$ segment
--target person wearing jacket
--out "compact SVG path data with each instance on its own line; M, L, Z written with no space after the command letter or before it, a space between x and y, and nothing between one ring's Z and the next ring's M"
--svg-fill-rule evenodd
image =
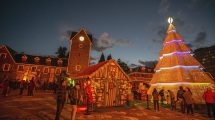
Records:
M183 95L186 105L187 113L188 115L190 112L191 111L192 116L193 114L193 109L192 104L193 106L193 101L192 94L189 88L187 87L185 90L185 91Z
M152 93L153 98L154 110L158 110L159 112L159 94L156 88L155 87Z
M57 82L56 97L57 106L55 120L59 120L60 118L61 113L64 107L65 102L66 98L66 84L64 84L65 82L64 78L66 77L66 73L64 72L63 71L60 75L59 77L58 75Z
M213 113L213 118L215 118L215 92L213 92L211 88L207 88L207 92L206 90L203 95L203 99L205 100L207 106L208 116L208 117L212 117L211 114L211 110Z
M185 92L182 86L180 86L178 91L177 92L177 101L179 101L181 109L181 112L184 113L185 113L185 101L183 95Z
M75 120L77 110L77 106L80 101L82 101L82 95L80 91L80 84L76 83L74 87L71 88L70 93L70 103L72 107L71 118L71 120Z

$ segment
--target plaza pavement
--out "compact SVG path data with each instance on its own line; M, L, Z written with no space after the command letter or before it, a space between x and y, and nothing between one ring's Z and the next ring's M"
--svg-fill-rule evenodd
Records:
M17 95L19 91L12 91L10 95L8 97L4 98L5 97L0 97L0 120L54 120L56 106L54 97L53 93L49 92L36 92L34 96L26 96L26 94L25 94L21 96ZM142 106L138 106L136 103L136 107L129 108L123 107L116 107L106 108L100 109L95 112L93 112L89 115L84 115L84 113L78 113L76 117L77 120L211 120L205 115L195 113L193 116L191 115L182 114L182 113L176 111L172 111L166 108L161 108L161 111L157 112L153 110L149 110ZM62 112L61 119L62 120L70 120L70 118L71 112L70 114L71 109L69 104L66 104Z

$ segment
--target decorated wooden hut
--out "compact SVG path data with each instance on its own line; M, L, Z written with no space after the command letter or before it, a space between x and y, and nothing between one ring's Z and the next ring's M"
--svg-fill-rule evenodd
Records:
M122 105L126 102L126 98L131 88L129 81L129 77L127 75L121 68L115 60L109 60L97 64L95 65L90 66L84 70L75 77L74 76L75 81L81 83L82 89L84 89L84 85L89 84L91 84L90 85L92 89L92 98L97 107L103 107L118 106Z

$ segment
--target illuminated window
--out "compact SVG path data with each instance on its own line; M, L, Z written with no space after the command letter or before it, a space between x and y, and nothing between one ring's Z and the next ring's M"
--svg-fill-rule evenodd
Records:
M24 65L18 65L18 71L24 71Z
M10 64L4 64L3 67L3 71L9 71L10 69Z
M22 57L22 62L26 62L27 58L26 54L25 56L24 54Z
M51 64L51 58L47 58L46 61L47 64Z
M40 59L39 57L35 57L34 60L35 63L39 63Z
M80 71L81 69L81 65L76 65L76 71Z
M58 74L62 73L61 72L61 69L60 68L56 68L56 69L55 73Z
M59 66L63 64L63 63L62 59L58 59L57 63Z
M5 53L0 53L0 58L2 59L6 59L6 55L8 54Z
M36 72L37 68L38 67L35 66L31 67L31 72Z
M43 72L46 74L49 73L49 68L47 67L45 67Z

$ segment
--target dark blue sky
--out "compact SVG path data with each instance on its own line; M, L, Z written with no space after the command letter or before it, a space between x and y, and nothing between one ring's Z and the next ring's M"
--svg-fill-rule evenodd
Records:
M73 0L26 0L1 0L0 5L0 44L6 44L18 51L30 54L49 55L55 55L56 50L60 45L67 46L69 45L68 38L68 33L71 31L77 31L82 27L86 28L96 39L96 48L91 54L92 57L99 58L101 53L96 50L103 50L107 56L110 52L115 59L120 58L130 64L132 63L139 64L139 61L154 60L158 59L158 54L162 47L162 42L167 28L168 26L167 19L170 15L175 19L174 23L177 28L177 30L189 45L194 49L200 47L215 45L215 36L214 32L215 26L215 6L215 0Z

